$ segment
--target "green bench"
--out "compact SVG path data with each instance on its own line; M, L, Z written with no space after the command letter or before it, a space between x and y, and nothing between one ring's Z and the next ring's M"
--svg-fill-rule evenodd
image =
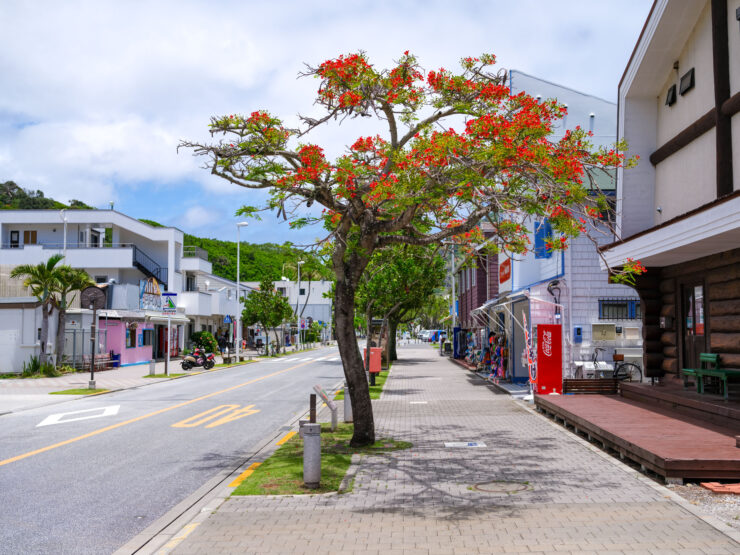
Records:
M701 367L697 369L683 369L682 372L684 383L684 388L688 387L688 383L687 376L694 376L698 394L704 394L704 377L716 377L722 381L723 387L724 399L728 401L728 379L733 378L740 378L740 370L726 369L719 368L719 355L708 353L700 353L700 360Z

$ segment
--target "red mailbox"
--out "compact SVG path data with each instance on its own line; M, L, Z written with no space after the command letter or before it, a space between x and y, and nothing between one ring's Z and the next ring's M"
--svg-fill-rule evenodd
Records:
M370 356L369 373L381 373L381 356L382 348L370 347ZM367 361L367 348L365 348L364 353L364 359L365 367L368 368Z

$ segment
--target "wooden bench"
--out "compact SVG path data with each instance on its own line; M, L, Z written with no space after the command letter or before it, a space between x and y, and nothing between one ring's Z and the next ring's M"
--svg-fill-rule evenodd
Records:
M688 376L694 377L698 393L704 394L704 377L714 377L719 379L722 383L724 399L728 401L728 378L740 378L740 370L724 369L720 368L719 363L719 355L710 353L700 353L700 363L701 367L697 369L682 369L682 373L684 382L684 388L688 388Z
M564 379L563 384L563 393L592 394L616 394L618 391L618 380L611 378L597 378L595 379Z

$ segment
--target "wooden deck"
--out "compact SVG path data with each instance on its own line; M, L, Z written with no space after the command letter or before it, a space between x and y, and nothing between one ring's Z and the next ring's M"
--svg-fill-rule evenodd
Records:
M730 426L714 424L702 419L680 413L651 401L645 402L614 395L537 395L534 400L538 409L571 427L578 433L585 434L619 453L621 457L630 459L669 480L684 479L740 479L740 449L736 445L737 431Z

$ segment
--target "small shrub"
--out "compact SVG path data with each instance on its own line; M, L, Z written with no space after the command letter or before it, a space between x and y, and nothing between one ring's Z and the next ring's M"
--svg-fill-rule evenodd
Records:
M191 340L196 346L201 348L210 353L215 353L219 352L218 344L212 333L207 331L195 332L191 337Z
M38 357L34 355L30 357L28 363L23 363L22 368L22 377L28 377L39 373L40 367L40 362Z

